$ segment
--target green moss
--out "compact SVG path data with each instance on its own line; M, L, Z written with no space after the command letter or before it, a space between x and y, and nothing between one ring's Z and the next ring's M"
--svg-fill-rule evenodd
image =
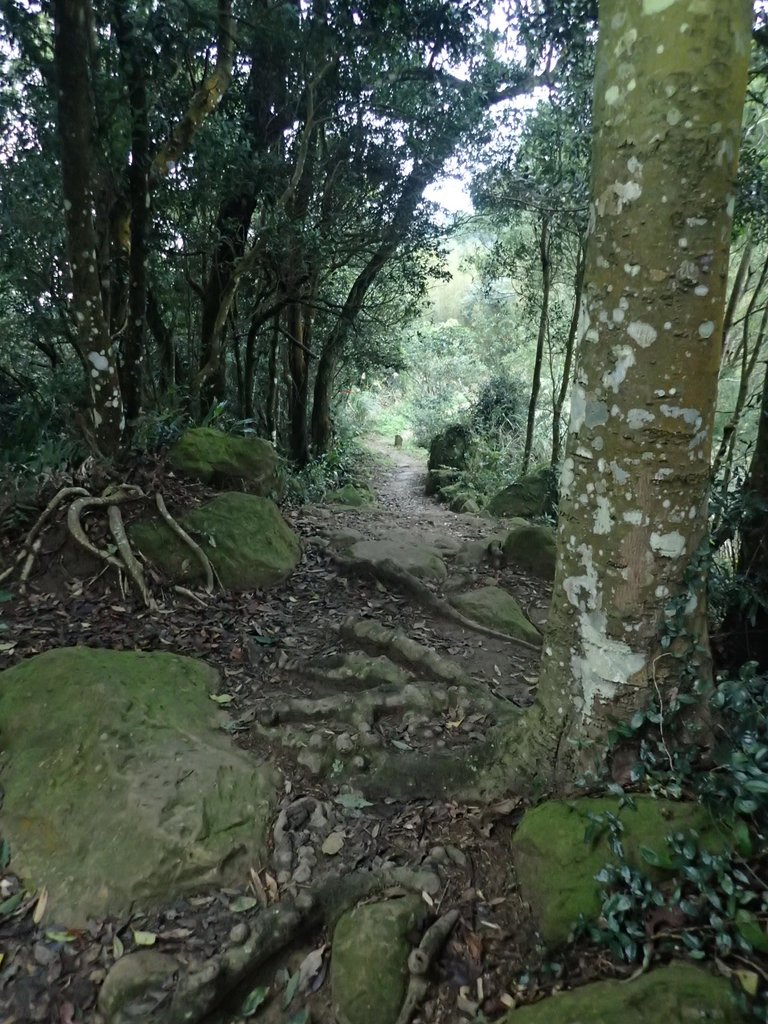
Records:
M687 964L677 962L642 975L630 984L617 980L612 980L589 984L575 990L549 997L532 1006L516 1009L505 1018L508 1024L568 1024L647 1024L658 1021L668 1024L688 1024L694 1020L735 1024L743 1019L737 1009L728 980Z
M179 522L201 546L210 560L223 587L233 590L250 590L271 586L288 577L301 558L299 540L284 521L277 507L271 500L237 492L226 492L216 497L210 502L179 518ZM186 583L199 583L205 579L202 568L189 549L162 520L136 524L129 528L130 538L144 556L173 580Z
M408 896L400 899L361 905L343 915L339 920L334 931L331 968L333 1001L340 1024L394 1024L399 1014L408 982L407 958L412 947L407 935L416 928L424 917L424 904L418 896Z
M583 798L571 801L548 801L527 812L512 841L513 858L521 893L531 906L542 937L549 943L560 943L567 939L580 913L589 919L595 918L600 910L600 888L594 877L608 863L617 862L604 835L591 845L583 840L589 821L588 815L609 812L619 815L624 828L623 843L628 863L652 872L640 854L640 847L649 847L659 858L661 871L670 866L664 839L668 834L693 829L699 833L703 846L717 852L725 846L727 837L704 808L696 804L654 799L646 794L634 797L637 809L626 808L619 810L618 798Z
M554 531L548 526L528 524L515 529L508 534L503 544L505 562L512 563L542 579L549 580L554 579L556 558L556 544Z
M481 624L506 634L535 643L540 640L540 633L526 617L518 602L503 589L496 587L484 587L451 598L451 603L466 616Z
M360 483L355 484L348 484L332 492L328 496L328 500L333 503L344 504L353 507L362 507L374 503L374 497L369 487Z
M531 473L521 477L494 497L489 504L488 509L494 516L532 518L546 515L554 515L557 503L557 493L555 473L549 466L542 467Z
M186 431L169 453L169 461L174 468L186 474L215 485L244 484L250 492L262 495L279 494L278 459L272 445L264 439L232 436L211 428L195 428Z
M244 864L259 859L276 792L276 775L239 750L217 724L218 711L208 695L218 689L218 674L203 663L177 655L72 648L48 651L0 674L0 742L5 754L1 781L5 792L0 829L11 845L14 869L29 885L48 886L50 914L61 924L82 925L87 917L127 913L134 902L170 901L184 891L239 877Z

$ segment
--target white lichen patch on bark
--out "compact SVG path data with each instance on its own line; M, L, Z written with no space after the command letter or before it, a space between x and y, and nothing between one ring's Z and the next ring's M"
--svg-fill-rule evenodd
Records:
M686 548L686 540L684 536L677 531L662 534L654 531L650 537L650 548L657 554L665 558L675 559L680 557L684 552Z
M109 360L102 354L95 351L88 352L88 358L91 363L97 372L103 372L109 370Z

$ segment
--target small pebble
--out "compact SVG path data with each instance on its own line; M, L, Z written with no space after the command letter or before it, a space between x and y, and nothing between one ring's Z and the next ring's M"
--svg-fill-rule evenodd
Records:
M239 922L232 927L229 933L229 941L232 946L241 946L248 938L250 933L250 930L247 924L243 922Z
M292 880L298 884L305 884L310 881L312 872L312 866L306 861L302 861L293 873Z
M354 748L354 744L349 733L343 733L336 737L335 744L336 750L340 753L350 753Z

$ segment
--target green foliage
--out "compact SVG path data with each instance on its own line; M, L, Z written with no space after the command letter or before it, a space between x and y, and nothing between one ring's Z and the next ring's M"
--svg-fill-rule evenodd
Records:
M691 694L672 694L661 709L657 702L616 729L613 739L638 743L639 761L632 774L633 782L670 795L694 797L722 821L732 837L727 849L717 854L700 848L696 832L668 835L665 867L672 866L671 880L660 885L647 870L638 870L623 861L622 824L616 816L602 815L589 828L608 830L612 850L621 863L604 867L596 877L603 887L602 916L597 924L582 921L580 932L628 962L647 962L652 955L681 947L694 959L716 956L749 962L768 950L768 888L764 883L766 840L768 836L768 677L756 674L754 665L745 666L738 677L720 680L708 700L715 742L709 754L690 743L690 710L699 698ZM760 996L751 1011L756 1019L768 1021L768 994L761 985ZM658 856L648 849L642 854L650 869L658 865Z
M338 434L330 451L314 459L301 469L294 469L286 464L284 468L285 478L285 493L289 501L299 504L319 502L324 501L328 493L358 481L365 476L368 455L352 432L343 431Z

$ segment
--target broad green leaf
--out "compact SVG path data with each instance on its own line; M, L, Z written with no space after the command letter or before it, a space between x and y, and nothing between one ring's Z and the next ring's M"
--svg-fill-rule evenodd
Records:
M233 898L229 904L229 909L235 913L241 913L252 909L257 906L259 902L255 897L241 895Z
M372 803L364 798L361 794L351 793L346 794L342 794L334 798L334 802L347 809L360 809L372 806Z
M0 918L12 914L20 905L24 897L24 893L20 891L0 903Z
M156 934L148 931L133 930L133 936L134 942L139 946L151 946L155 945L157 936Z
M282 1004L284 1009L288 1007L292 1001L298 989L300 980L300 972L296 970L289 979L283 994Z
M248 995L244 1001L241 1010L241 1015L246 1018L253 1016L269 995L269 988L265 986L261 986L252 990Z

